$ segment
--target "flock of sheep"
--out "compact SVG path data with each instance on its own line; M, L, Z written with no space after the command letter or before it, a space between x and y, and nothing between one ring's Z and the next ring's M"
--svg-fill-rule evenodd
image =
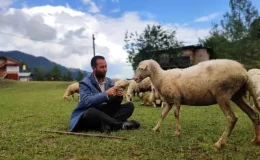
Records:
M174 68L176 69L163 70L157 62L153 60L145 60L139 63L132 80L123 80L115 79L115 86L124 89L126 101L132 101L135 94L144 102L140 103L144 105L162 106L163 110L160 118L157 124L153 129L155 132L159 130L164 119L173 106L176 123L175 136L181 136L181 125L179 119L180 105L203 106L218 104L225 115L227 120L226 127L222 135L214 145L218 148L224 146L227 142L230 135L238 119L231 106L230 101L234 102L252 121L255 132L255 137L251 142L255 144L260 144L260 124L259 115L260 109L259 105L260 97L260 69L254 69L246 70L243 65L233 60L222 59L210 60L201 62L196 65L183 69ZM69 86L63 98L65 98L76 90L71 86ZM246 96L252 97L254 105L252 107L247 103Z

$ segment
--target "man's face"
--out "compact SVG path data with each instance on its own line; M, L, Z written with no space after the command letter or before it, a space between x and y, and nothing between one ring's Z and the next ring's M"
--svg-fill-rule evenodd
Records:
M96 67L93 67L93 71L94 71L96 77L99 78L105 78L107 70L107 65L105 60L101 59L97 59L96 63L97 61L97 63Z

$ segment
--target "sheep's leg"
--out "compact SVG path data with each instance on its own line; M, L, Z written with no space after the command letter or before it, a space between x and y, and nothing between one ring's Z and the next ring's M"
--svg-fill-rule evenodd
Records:
M74 101L74 94L75 93L71 94L72 98L72 101Z
M220 138L215 144L215 145L217 148L221 148L224 144L225 145L228 139L228 138L232 132L233 129L237 121L237 118L235 114L232 109L229 101L223 101L219 102L219 105L221 109L225 115L227 119L227 124L225 130Z
M180 136L181 134L181 127L180 123L179 118L180 104L176 104L174 107L174 114L176 122L176 129L175 134L176 136Z
M251 120L253 124L255 131L255 137L251 142L255 144L260 144L260 127L259 114L253 109L248 105L244 97L240 98L242 99L237 100L233 100L235 104L237 104L240 109L241 107L241 110L245 112Z
M161 107L162 109L164 106L164 102L162 100Z
M172 107L172 105L170 105L167 103L166 102L166 106L163 110L161 114L161 118L159 120L157 124L152 130L155 131L159 131L159 130L164 119L167 115Z

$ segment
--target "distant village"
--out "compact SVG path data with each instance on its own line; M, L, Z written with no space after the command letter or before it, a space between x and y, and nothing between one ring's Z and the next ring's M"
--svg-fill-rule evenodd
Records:
M180 68L185 68L198 63L202 61L205 61L211 59L211 53L213 52L211 48L206 47L202 46L191 45L189 46L185 46L180 48L181 54L177 57L175 57L171 56L170 51L166 50L157 51L160 56L159 63L163 69ZM32 72L28 72L27 65L23 64L17 60L9 58L10 57L1 56L0 59L0 79L5 79L23 81L31 81L33 80L33 76Z

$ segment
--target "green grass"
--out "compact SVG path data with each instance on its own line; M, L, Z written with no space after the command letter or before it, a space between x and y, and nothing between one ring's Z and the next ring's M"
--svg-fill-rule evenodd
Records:
M180 138L174 137L175 123L172 109L163 122L160 133L155 133L151 131L160 116L162 109L158 108L140 106L139 101L135 98L135 111L131 118L137 120L142 124L139 130L112 132L111 135L122 136L127 138L127 140L108 139L102 138L84 137L69 135L61 135L50 133L40 132L40 130L61 130L68 131L70 114L77 103L72 101L63 101L62 97L69 83L70 82L8 82L4 88L0 88L0 159L6 160L7 159L44 159L48 160L57 159L98 159L118 160L127 159L156 159L214 159L234 159L238 160L251 159L253 160L260 159L260 146L254 146L250 142L254 135L252 124L246 115L236 107L233 107L239 118L234 130L229 139L228 145L217 151L213 145L221 135L224 129L226 121L224 115L221 111L218 106L202 107L181 106L180 118L182 127L182 135Z

